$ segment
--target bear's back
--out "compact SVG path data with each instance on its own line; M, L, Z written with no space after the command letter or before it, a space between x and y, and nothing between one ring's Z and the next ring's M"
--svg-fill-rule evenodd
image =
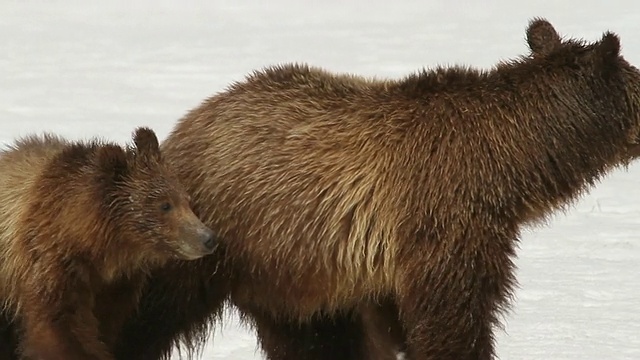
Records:
M45 134L40 136L34 135L17 140L7 148L0 152L0 297L4 301L11 301L6 295L13 293L11 289L20 280L15 278L16 271L20 266L20 258L16 255L12 246L17 228L18 221L21 217L25 208L27 198L35 181L49 161L64 149L68 143L62 139L52 135Z

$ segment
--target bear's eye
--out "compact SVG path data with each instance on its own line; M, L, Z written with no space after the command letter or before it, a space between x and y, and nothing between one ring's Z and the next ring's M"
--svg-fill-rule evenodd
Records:
M172 209L172 205L170 203L166 202L161 205L161 209L163 212L167 212L171 210Z

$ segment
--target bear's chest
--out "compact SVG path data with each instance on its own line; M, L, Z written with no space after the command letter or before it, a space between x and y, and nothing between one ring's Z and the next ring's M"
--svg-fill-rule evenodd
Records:
M126 320L134 313L137 308L144 283L145 275L138 275L132 277L120 279L112 283L104 285L96 294L94 308L94 313L99 323L99 327L102 340L109 346L113 346Z

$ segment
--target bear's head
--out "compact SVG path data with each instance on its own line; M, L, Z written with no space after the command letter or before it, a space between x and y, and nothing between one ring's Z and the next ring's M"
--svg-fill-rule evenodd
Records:
M573 72L575 79L582 75L583 83L572 86L583 86L585 95L583 104L576 104L574 106L589 107L593 115L609 120L610 129L601 129L602 133L623 130L621 149L623 158L630 160L640 156L640 71L625 60L620 54L621 48L619 36L607 30L598 42L588 43L579 39L563 39L548 20L537 18L530 21L526 31L526 40L530 50L531 57L551 73L552 69L563 69Z
M217 241L212 231L199 220L190 207L190 198L178 180L167 167L161 155L157 138L154 132L148 128L137 128L133 135L133 144L126 149L113 145L108 145L98 148L97 159L105 208L114 232L123 246L128 246L127 251L138 251L143 258L164 261L173 258L188 260L196 259L213 252Z

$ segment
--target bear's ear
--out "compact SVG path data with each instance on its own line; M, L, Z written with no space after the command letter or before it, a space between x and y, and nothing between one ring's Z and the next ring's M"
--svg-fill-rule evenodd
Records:
M561 45L561 38L552 25L547 20L540 18L534 18L529 23L526 33L526 40L533 55L537 57L541 56L545 56L551 53Z
M603 61L607 63L615 60L619 57L621 48L620 41L619 37L615 34L611 32L606 32L596 46L596 51L598 55Z
M133 135L133 141L137 150L136 153L143 158L151 158L160 159L160 154L159 143L156 135L154 131L149 128L145 127L141 127L136 129Z
M123 148L119 146L111 144L106 144L101 146L97 150L97 163L102 176L105 179L112 182L117 182L127 175L129 169L127 155Z

